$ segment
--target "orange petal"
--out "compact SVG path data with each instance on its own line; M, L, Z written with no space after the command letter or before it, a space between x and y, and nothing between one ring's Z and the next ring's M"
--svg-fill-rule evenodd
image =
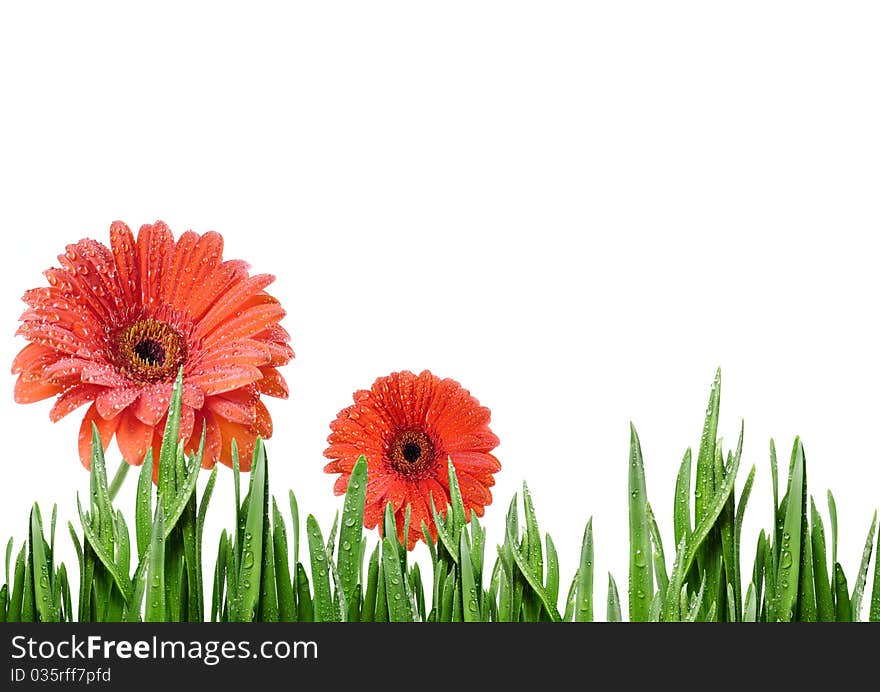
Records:
M237 339L250 337L265 329L268 324L278 321L284 317L287 312L278 304L268 304L256 306L243 311L239 314L227 320L205 338L205 345L210 346L231 339Z
M284 399L288 399L289 393L288 386L284 378L275 367L267 366L259 368L262 374L262 379L256 382L257 391L266 395Z
M143 462L147 449L152 446L153 426L146 425L137 418L132 410L128 409L118 416L119 424L116 434L117 443L124 459L131 465L139 465Z
M22 373L16 381L14 388L14 400L18 403L31 403L46 399L56 395L62 392L64 388L60 385L48 383L38 376Z
M252 366L236 366L228 368L219 367L207 368L188 378L189 383L198 386L203 392L205 397L231 391L258 381L261 377L260 369Z
M98 413L94 403L86 413L81 424L78 439L78 445L81 462L86 469L90 469L92 438L92 423L97 427L103 449L106 450L120 421L121 416L111 420L104 420Z
M162 298L164 302L178 310L183 311L177 302L177 296L186 285L192 271L191 258L200 237L194 232L189 230L181 235L174 247L172 259L165 274L162 290Z
M167 412L171 397L172 385L164 383L159 383L142 388L132 411L140 421L147 425L154 426L160 422Z
M140 296L140 283L135 240L133 235L128 226L120 221L115 221L110 228L111 249L115 261L117 274L124 299L124 305L135 305Z
M195 335L198 339L208 334L236 313L242 309L242 304L269 285L274 281L274 276L267 274L262 274L249 277L236 283L220 295L201 319L196 327Z
M89 384L79 384L70 388L58 397L50 412L50 419L53 423L58 421L80 406L94 400L97 395L104 391L102 387Z
M155 224L144 224L139 230L137 241L137 250L139 266L141 303L144 307L156 305L159 299L166 264L170 263L171 255L173 251L173 235L166 225L158 220Z
M140 389L135 387L127 388L112 388L106 389L94 399L98 411L101 416L106 419L114 418L136 400L140 393Z
M14 375L24 371L30 371L40 369L47 364L52 363L58 360L59 354L52 348L38 344L30 343L23 348L16 356L13 361L11 371Z

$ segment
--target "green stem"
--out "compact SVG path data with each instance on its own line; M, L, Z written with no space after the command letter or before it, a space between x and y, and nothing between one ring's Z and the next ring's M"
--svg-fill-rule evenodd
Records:
M122 460L119 465L109 487L109 491L110 501L114 500L123 483L130 468L130 465L124 460Z

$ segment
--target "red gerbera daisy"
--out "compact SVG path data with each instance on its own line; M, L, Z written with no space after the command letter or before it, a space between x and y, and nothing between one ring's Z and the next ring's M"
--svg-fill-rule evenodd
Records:
M454 465L468 519L472 510L480 517L492 499L490 488L501 465L491 452L500 442L489 428L490 412L453 379L441 379L425 370L419 375L404 371L377 379L371 389L355 392L353 405L341 411L332 423L325 456L332 460L325 467L325 472L341 474L333 488L337 495L345 493L354 464L362 454L368 461L368 477L364 521L366 528L376 528L388 503L392 503L400 537L402 542L406 507L411 505L411 527L408 548L412 549L421 534L421 522L425 522L436 540L436 531L430 509L432 496L438 511L444 511L449 500L448 458Z
M204 428L206 436L203 464L211 468L218 459L231 466L230 444L234 438L240 447L242 468L249 468L255 437L272 435L272 421L259 395L287 398L288 388L277 368L293 358L288 335L278 323L285 313L277 300L263 290L274 280L269 274L249 276L247 263L239 260L222 261L223 240L219 234L186 232L177 241L162 221L141 227L136 241L126 224L116 221L110 228L110 248L92 239L83 239L58 256L62 267L45 271L50 286L27 291L23 299L28 305L17 333L31 342L16 357L11 370L19 375L15 385L15 401L29 403L57 396L49 417L55 422L81 405L92 402L79 429L79 452L82 463L89 467L92 423L96 424L105 450L114 434L125 461L139 466L151 447L157 460L175 376L183 368L181 433L188 452L198 445Z

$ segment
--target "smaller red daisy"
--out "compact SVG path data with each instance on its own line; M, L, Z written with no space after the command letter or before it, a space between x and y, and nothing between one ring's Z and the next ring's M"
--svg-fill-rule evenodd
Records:
M355 403L341 411L332 423L325 456L331 460L325 467L325 472L341 474L334 484L335 495L345 494L353 466L362 454L368 461L368 476L364 520L366 528L376 528L388 503L393 507L399 535L402 541L407 504L411 507L411 526L407 548L412 549L421 535L423 520L436 540L436 530L431 513L431 498L439 512L444 512L449 501L448 458L455 468L468 520L472 509L480 517L493 498L489 489L494 483L494 475L502 466L491 452L500 442L489 427L490 411L453 379L441 379L426 370L418 375L405 371L378 378L370 389L357 391L353 397Z

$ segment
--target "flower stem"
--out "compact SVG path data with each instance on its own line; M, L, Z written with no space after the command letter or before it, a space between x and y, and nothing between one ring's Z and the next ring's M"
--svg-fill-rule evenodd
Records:
M109 491L110 501L114 500L124 481L129 470L130 466L125 460L122 460L115 474L109 487Z

